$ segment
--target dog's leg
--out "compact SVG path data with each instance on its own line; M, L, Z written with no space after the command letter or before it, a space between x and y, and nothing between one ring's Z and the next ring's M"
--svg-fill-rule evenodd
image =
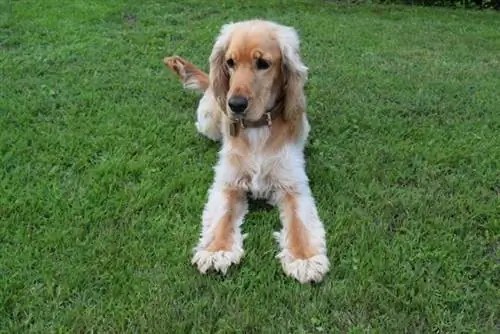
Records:
M203 223L201 236L192 259L192 263L197 265L198 270L202 273L206 273L210 268L225 274L230 265L239 263L244 253L243 246L243 241L244 237L241 233L240 227L247 209L247 205L245 193L241 190L224 187L215 182L209 193L209 198L204 210L203 217Z
M176 56L166 57L163 61L166 66L171 69L174 73L178 75L181 80L183 84L184 88L201 92L205 92L209 86L209 78L207 74L197 67L188 61L180 57Z
M314 200L308 186L304 185L299 191L283 193L278 203L283 227L282 232L276 232L275 235L281 247L281 252L277 255L286 274L293 277L302 283L321 281L329 269L329 261L326 255L326 248L325 233L323 225L318 215Z
M219 141L222 139L221 124L221 114L218 110L217 104L210 89L208 89L200 100L198 105L197 112L197 120L195 124L198 132L215 141Z
M219 141L222 139L221 126L221 114L218 110L218 105L209 87L209 79L207 74L188 61L180 57L175 56L164 58L164 64L175 73L179 76L183 84L184 88L191 90L202 92L203 95L199 102L197 110L197 118L196 127L198 132L215 141Z

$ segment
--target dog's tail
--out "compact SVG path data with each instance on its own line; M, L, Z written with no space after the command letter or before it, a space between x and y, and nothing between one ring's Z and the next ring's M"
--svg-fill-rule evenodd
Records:
M184 88L190 90L198 91L203 93L208 89L209 85L209 78L207 74L194 65L188 61L180 57L175 56L164 58L163 63L169 68L180 78Z

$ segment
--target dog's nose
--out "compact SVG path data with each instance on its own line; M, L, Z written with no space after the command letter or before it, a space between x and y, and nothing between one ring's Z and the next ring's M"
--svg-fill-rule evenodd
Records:
M237 96L233 96L228 100L228 104L231 110L235 113L241 113L245 111L248 106L248 99L242 96L241 96L235 95Z

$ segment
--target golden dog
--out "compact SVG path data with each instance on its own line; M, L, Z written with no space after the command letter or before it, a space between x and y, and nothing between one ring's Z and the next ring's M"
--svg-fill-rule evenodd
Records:
M176 56L164 58L164 63L179 76L187 89L197 90L203 93L197 109L197 130L209 138L223 143L215 170L215 176L202 217L202 232L192 260L202 274L211 269L225 273L231 264L239 263L244 253L241 227L247 208L247 192L258 198L262 198L279 207L283 228L275 234L281 250L278 255L285 273L303 283L321 281L329 269L324 227L318 215L305 170L304 147L309 131L304 90L308 69L302 62L299 51L299 36L293 28L261 19L225 24L216 40L209 60L210 70L208 75L186 60Z

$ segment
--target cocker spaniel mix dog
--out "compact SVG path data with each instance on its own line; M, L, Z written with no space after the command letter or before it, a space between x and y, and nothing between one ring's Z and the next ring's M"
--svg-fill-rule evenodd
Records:
M305 113L306 103L304 88L308 70L301 60L299 52L299 37L293 28L262 20L251 20L223 25L209 58L210 70L208 75L189 62L177 56L164 58L164 63L181 78L185 88L200 91L204 94L198 105L196 126L199 132L214 140L223 142L215 170L215 176L202 217L202 232L192 260L202 274L211 269L225 273L230 265L239 263L244 253L241 227L247 208L247 193L251 193L255 198L262 198L279 207L283 228L275 234L281 249L278 257L285 273L303 283L321 281L329 269L329 261L326 254L325 231L317 211L305 170L305 161L303 150L309 130L309 124Z

